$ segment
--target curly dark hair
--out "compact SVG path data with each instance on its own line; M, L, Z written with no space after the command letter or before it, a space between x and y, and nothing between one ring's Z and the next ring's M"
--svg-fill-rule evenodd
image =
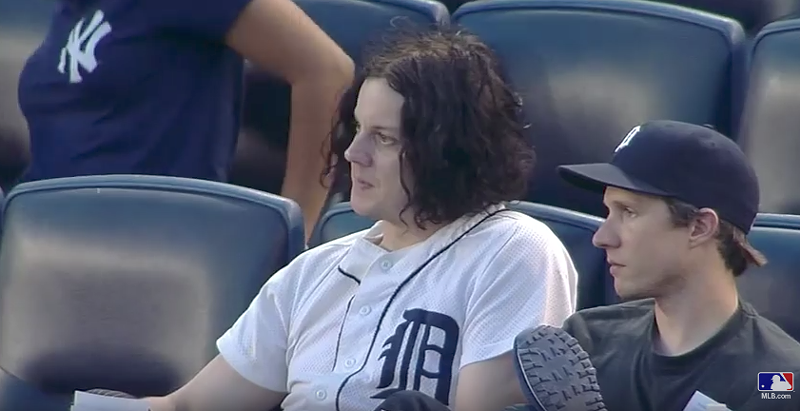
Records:
M499 63L491 49L474 36L456 28L438 27L434 29L398 30L383 39L381 47L371 54L340 102L339 116L328 146L328 167L324 172L336 182L349 181L350 164L344 160L344 153L354 138L356 131L354 112L360 88L367 78L382 78L405 99L401 112L402 162L401 176L408 171L413 180L413 189L409 189L405 181L401 182L409 201L400 213L414 209L414 222L422 229L427 223L436 224L449 223L463 216L479 213L491 205L522 198L526 192L528 178L535 159L534 151L524 136L524 125L521 119L522 102L504 79Z

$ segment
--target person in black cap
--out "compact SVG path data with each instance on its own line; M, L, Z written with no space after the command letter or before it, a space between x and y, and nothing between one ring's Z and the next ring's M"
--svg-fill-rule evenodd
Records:
M653 121L634 128L619 144L610 163L561 166L558 173L570 183L586 189L603 192L608 216L593 238L594 245L605 250L616 292L625 302L615 305L581 310L565 321L563 327L588 353L597 371L597 379L608 411L666 411L703 410L706 403L719 403L734 411L800 410L800 394L759 392L771 388L759 383L759 373L772 373L788 384L800 370L800 344L770 321L762 317L738 295L735 279L750 265L763 266L767 259L746 241L759 207L759 189L756 174L735 142L708 127L672 121ZM523 386L532 395L535 387ZM517 352L531 347L516 347Z

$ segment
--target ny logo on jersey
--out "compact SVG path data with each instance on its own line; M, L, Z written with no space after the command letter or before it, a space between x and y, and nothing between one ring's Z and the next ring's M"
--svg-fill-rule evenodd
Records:
M615 153L617 152L628 145L635 136L639 133L641 128L640 126L636 126L629 132L616 148L614 151Z
M95 54L95 50L99 42L105 37L112 32L112 27L105 19L104 13L98 9L94 14L89 24L84 27L85 19L81 19L72 30L69 34L66 44L61 50L60 61L58 67L58 71L63 74L68 68L69 72L69 81L74 84L82 82L83 78L80 72L81 69L88 73L92 73L96 68L98 63Z
M419 309L405 310L403 315L404 321L396 327L395 333L384 342L380 358L384 360L378 387L381 391L371 397L381 400L396 392L406 390L420 391L424 379L435 380L434 398L445 405L449 404L453 364L459 339L459 325L452 317L443 314ZM426 366L435 368L428 370Z

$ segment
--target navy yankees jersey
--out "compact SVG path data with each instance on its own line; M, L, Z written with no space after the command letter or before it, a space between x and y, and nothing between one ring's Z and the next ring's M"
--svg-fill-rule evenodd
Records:
M401 250L389 252L374 243L382 228L380 221L369 230L338 239L305 252L267 282L247 310L217 344L223 358L247 380L273 391L289 393L282 406L286 411L366 411L374 409L387 396L402 389L421 391L452 406L461 367L489 359L512 350L514 337L526 328L542 324L560 325L575 309L577 277L572 261L559 239L542 223L520 213L504 210L486 219L488 213L460 220L438 231L426 241Z
M242 88L242 58L225 46L223 38L249 0L60 0L44 41L27 62L20 77L19 103L29 125L32 163L24 179L33 180L74 175L126 173L171 175L216 180L226 180L238 133Z

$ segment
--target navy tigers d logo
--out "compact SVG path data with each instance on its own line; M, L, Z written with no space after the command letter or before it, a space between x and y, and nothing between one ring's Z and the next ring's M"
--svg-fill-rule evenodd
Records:
M395 333L384 342L380 358L384 360L378 387L381 391L371 397L377 399L384 399L396 392L406 390L421 391L423 380L435 380L434 399L448 406L452 379L452 369L459 339L459 325L452 317L443 314L419 309L405 310L403 315L404 321L396 327ZM426 365L436 364L433 369L426 369Z

